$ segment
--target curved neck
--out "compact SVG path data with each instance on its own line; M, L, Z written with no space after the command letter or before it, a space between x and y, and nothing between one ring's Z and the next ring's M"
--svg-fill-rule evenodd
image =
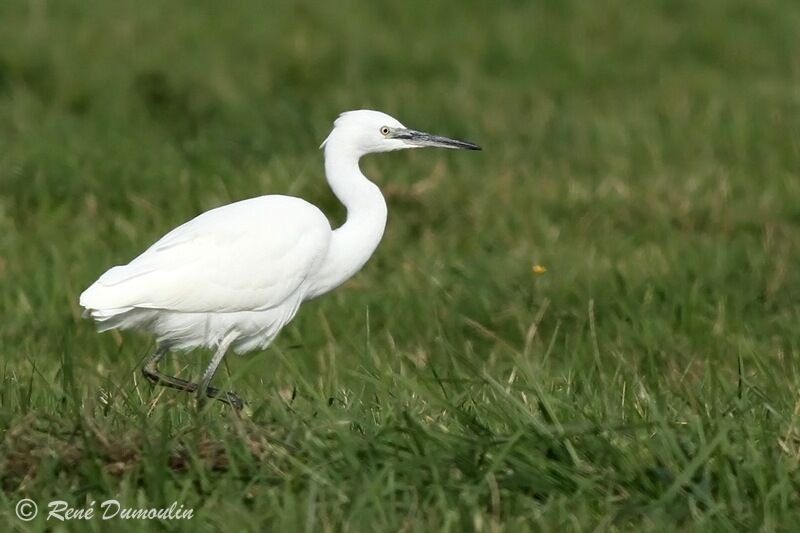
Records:
M360 270L376 249L383 235L387 218L387 206L379 188L362 173L359 167L359 160L362 155L354 150L333 132L326 142L324 156L327 181L336 196L347 209L347 218L344 224L333 232L328 253L309 296L317 296L336 288Z

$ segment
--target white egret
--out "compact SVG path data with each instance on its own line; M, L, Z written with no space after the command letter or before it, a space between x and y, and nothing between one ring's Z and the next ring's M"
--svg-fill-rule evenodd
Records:
M267 347L282 328L293 318L302 302L329 292L357 273L372 255L384 233L388 209L379 188L360 171L359 159L366 154L430 146L454 149L480 150L477 145L408 129L391 116L370 109L341 113L323 144L326 177L331 189L348 211L345 224L333 231L326 216L317 207L299 198L272 194L244 200L207 211L169 232L130 263L111 268L79 296L86 315L97 321L99 331L114 329L141 329L155 334L158 345L141 370L150 382L196 393L200 404L208 396L240 408L243 404L237 395L208 386L228 349L241 353ZM202 347L217 349L198 384L160 373L156 366L167 352Z

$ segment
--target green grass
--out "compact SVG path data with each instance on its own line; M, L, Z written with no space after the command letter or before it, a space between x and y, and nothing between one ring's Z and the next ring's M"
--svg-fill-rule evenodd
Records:
M160 507L176 501L196 513L192 522L114 522L114 530L429 531L790 530L800 523L800 65L800 4L788 0L445 2L342 3L92 2L1 2L0 7L0 522L3 530L109 530L104 522L20 522L13 513L17 499L66 500L79 508L112 497L129 507ZM339 224L345 215L324 183L318 146L339 111L365 107L384 110L412 127L474 140L485 147L482 153L423 151L371 157L363 165L389 198L390 218L384 242L360 275L330 295L308 303L267 352L231 358L216 382L239 392L250 404L241 418L220 404L198 413L189 395L149 387L137 371L153 340L135 332L99 334L80 315L76 296L108 267L127 261L172 227L211 207L263 193L294 193L318 204ZM168 368L196 378L210 353L171 356Z

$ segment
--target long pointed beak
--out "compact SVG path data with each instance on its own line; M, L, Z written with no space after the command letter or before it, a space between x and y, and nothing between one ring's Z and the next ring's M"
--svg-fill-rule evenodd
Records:
M424 132L408 129L402 129L395 131L391 137L405 141L408 144L421 147L437 147L450 149L481 150L481 147L473 143L430 134Z

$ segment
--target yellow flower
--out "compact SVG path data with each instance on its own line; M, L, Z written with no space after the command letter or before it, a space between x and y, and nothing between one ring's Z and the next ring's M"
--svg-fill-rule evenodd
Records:
M538 264L534 264L532 267L532 272L535 274L540 275L544 274L547 270L544 266Z

